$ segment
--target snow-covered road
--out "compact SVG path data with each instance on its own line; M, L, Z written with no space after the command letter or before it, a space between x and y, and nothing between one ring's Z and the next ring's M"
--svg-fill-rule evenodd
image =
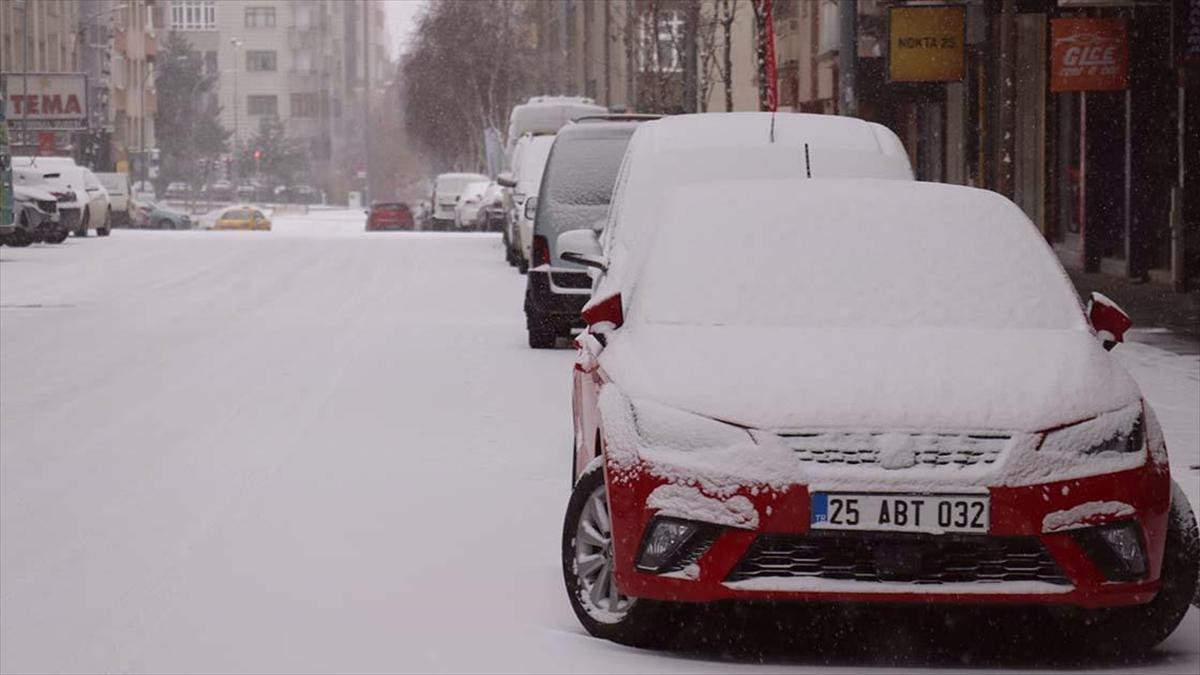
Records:
M524 280L504 264L495 235L364 234L360 212L316 212L307 216L279 216L271 233L134 232L0 253L0 671L555 671L718 672L759 669L762 657L776 670L859 672L867 665L964 667L969 662L939 646L888 636L879 648L823 651L811 645L765 656L722 647L681 655L628 649L588 638L569 610L559 574L558 545L570 473L570 351L533 351L526 348L521 305ZM1200 360L1134 344L1121 352L1162 417L1184 488L1198 500L1197 473L1185 468L1200 456ZM1183 673L1200 669L1200 621L1194 608L1179 630L1140 670ZM977 665L1026 668L1042 665L1035 653Z

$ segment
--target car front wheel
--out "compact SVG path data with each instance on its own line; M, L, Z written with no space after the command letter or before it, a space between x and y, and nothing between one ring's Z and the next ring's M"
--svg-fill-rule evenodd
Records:
M1182 621L1196 595L1200 565L1200 536L1195 515L1186 496L1176 483L1172 483L1172 497L1158 593L1151 602L1141 605L1083 612L1062 618L1068 622L1064 627L1075 648L1084 653L1123 656L1145 653L1168 637Z
M79 227L74 232L75 237L87 237L90 223L90 209L86 208L85 209L81 217Z
M97 229L97 236L107 236L111 233L112 215L111 209L106 214L103 225Z
M613 578L613 538L603 466L598 463L583 474L576 483L568 505L562 536L562 565L565 584L571 606L584 628L593 636L632 646L661 647L673 633L669 604L622 595Z

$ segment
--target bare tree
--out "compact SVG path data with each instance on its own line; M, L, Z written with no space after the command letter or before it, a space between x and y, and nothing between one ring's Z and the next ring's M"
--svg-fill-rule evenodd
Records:
M482 169L485 161L484 129L492 127L502 130L512 105L528 96L543 73L542 63L522 35L537 5L519 0L496 0L492 2L456 2L452 0L432 0L420 18L415 41L404 57L401 72L406 85L405 120L407 128L417 144L433 159L437 169Z
M699 44L699 64L698 79L701 110L707 112L713 86L719 80L724 84L725 104L725 111L732 111L732 26L736 16L737 0L714 0L711 14L701 13L695 33ZM722 46L718 46L718 25L722 28Z

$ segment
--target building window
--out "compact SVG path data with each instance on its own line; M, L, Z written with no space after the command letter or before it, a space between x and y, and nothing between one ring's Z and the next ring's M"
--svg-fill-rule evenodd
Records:
M216 0L173 0L171 7L171 29L185 31L209 31L216 30Z
M278 107L277 96L273 95L249 95L247 98L247 112L251 115L276 116L278 113Z
M318 117L318 97L316 93L293 93L290 98L290 115L294 118L314 118Z
M274 7L247 7L245 10L245 27L250 28L274 28L276 25L276 11Z
M246 69L249 71L276 71L276 51L259 50L248 50L246 53Z

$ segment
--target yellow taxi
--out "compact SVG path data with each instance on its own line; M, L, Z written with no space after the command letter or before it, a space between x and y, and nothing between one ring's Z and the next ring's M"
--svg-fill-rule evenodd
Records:
M271 230L271 221L259 209L248 206L239 206L227 210L217 219L214 229L219 230Z

